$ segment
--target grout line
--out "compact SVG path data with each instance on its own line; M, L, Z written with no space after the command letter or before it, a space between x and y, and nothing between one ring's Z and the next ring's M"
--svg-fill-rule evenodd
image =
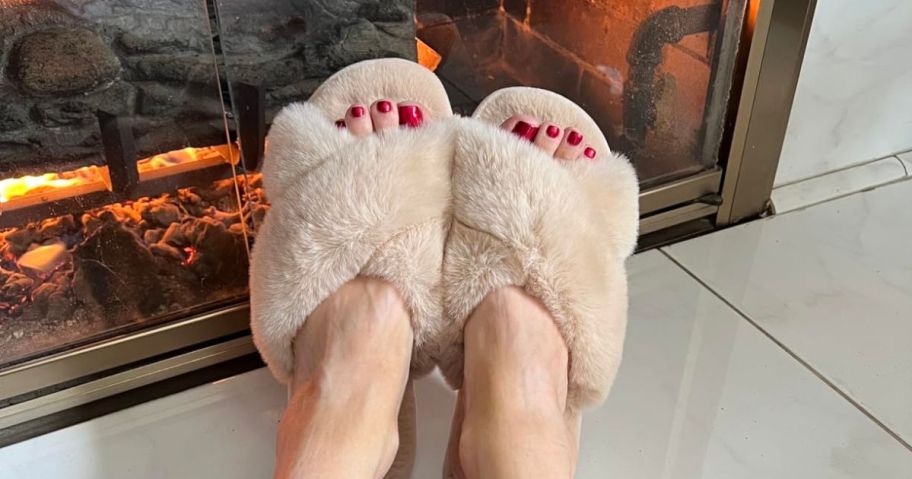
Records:
M911 180L912 176L907 175L881 183L877 183L855 191L846 192L846 193L827 198L800 206L800 207L765 217L768 218L773 218L805 210L812 207L838 200L863 193L867 193L883 187L889 186ZM905 165L902 166L905 170Z
M710 292L779 347L790 356L852 405L908 450L912 453L912 445L895 432L853 398L843 391L809 363L789 348L751 318L747 314L724 297L675 258L663 248L659 248L660 252L673 263L682 269L685 273Z
M863 167L885 160L892 158L899 160L898 155L905 152L898 152L892 154L847 165L799 179L790 181L779 185L775 185L773 189L777 189L805 182L836 173L842 172L853 169Z
M908 177L912 172L910 172L906 165L906 163L903 159L899 157L898 153L897 155L893 156L900 164L903 168L905 172L905 176Z

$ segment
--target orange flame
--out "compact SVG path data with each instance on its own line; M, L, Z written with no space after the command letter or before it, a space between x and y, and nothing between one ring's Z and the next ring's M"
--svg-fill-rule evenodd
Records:
M30 175L0 180L0 204L8 202L16 198L41 194L56 190L84 185L97 184L104 185L108 178L106 167L92 166L87 166L75 170L59 173L48 173L34 176ZM218 147L195 148L190 147L161 154L137 161L137 169L141 176L155 171L204 160L208 161L207 165L232 161L234 154L225 147Z
M419 64L434 72L438 67L442 60L442 56L427 44L421 40L416 38L417 46L417 56Z
M101 174L96 166L87 166L70 172L60 173L48 173L35 176L27 175L22 177L0 180L0 203L7 203L13 198L46 192L50 190L69 187L101 180Z

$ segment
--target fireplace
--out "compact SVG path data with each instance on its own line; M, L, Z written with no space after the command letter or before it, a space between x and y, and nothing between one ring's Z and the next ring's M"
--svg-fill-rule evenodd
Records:
M748 0L719 0L598 2L584 1L558 2L546 0L478 0L461 2L422 0L418 1L418 38L442 56L435 70L446 83L456 110L469 114L484 96L500 87L518 84L536 86L559 92L587 109L604 131L613 148L626 154L633 162L645 187L713 168L717 163L724 115L730 95L736 55Z
M813 2L800 2L805 10L770 0L373 0L0 0L0 435L51 414L158 381L251 354L246 303L249 250L256 247L256 228L269 209L258 172L269 122L283 105L306 99L325 78L346 65L368 58L401 57L419 61L441 77L457 112L468 115L488 93L508 85L532 85L555 90L584 106L601 126L613 148L629 156L641 177L642 244L647 246L762 213L763 191L742 195L738 186L751 171L769 169L770 160L746 161L750 155L774 150L753 141L777 128L751 128L764 105L761 79L765 71L792 92ZM800 19L801 34L781 43L775 58L764 49L777 27L777 14L788 33ZM790 96L762 117L767 121L786 120Z

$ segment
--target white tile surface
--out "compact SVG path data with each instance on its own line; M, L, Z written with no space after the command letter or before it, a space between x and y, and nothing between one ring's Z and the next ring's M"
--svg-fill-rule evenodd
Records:
M912 236L912 179L802 210L761 220L668 248L675 258L863 406L903 438L912 443L912 253L909 247Z
M632 313L626 356L615 390L605 406L586 415L578 479L614 477L630 479L739 478L912 478L912 454L901 446L658 252L651 252L632 259ZM69 479L252 478L270 477L274 431L285 394L262 369L138 406L0 450L0 477L5 479L65 477ZM435 377L419 382L419 452L414 477L420 479L439 477L454 395Z
M778 214L794 210L852 193L861 191L906 177L906 169L902 162L896 157L888 157L876 161L826 174L775 188L772 193L772 199L775 209Z
M912 148L912 57L908 51L912 40L912 3L907 0L829 0L818 1L786 135L776 180L778 186Z

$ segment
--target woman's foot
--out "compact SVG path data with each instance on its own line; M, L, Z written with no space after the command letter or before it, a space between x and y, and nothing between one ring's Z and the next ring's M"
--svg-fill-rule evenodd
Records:
M408 377L413 337L409 316L402 298L394 287L385 281L359 277L347 283L320 304L294 339L295 367L290 400L279 427L276 478L337 477L383 477L395 458L399 442L397 419Z
M406 102L396 103L387 99L381 99L369 105L356 104L349 106L343 118L336 121L336 125L341 128L346 128L354 135L360 137L366 136L372 133L400 126L414 128L421 126L427 120L424 109L415 102Z
M575 471L578 443L579 413L567 414L568 367L569 351L551 316L541 303L518 288L510 286L491 292L479 305L466 324L464 335L465 358L463 387L459 393L447 461L447 472L456 477L479 478L570 478ZM556 159L563 161L592 161L598 154L575 128L540 121L528 116L515 116L506 120L501 127L529 141Z
M517 287L505 287L490 293L479 305L468 321L465 330L465 357L462 405L464 415L459 446L459 456L463 472L467 478L569 478L573 476L576 460L577 440L566 418L568 350L553 320L544 306Z
M517 115L509 118L501 124L501 128L510 131L518 136L526 139L548 154L560 160L594 160L599 153L596 149L585 142L585 138L580 131L571 126L561 126L551 122L544 122L525 115Z

